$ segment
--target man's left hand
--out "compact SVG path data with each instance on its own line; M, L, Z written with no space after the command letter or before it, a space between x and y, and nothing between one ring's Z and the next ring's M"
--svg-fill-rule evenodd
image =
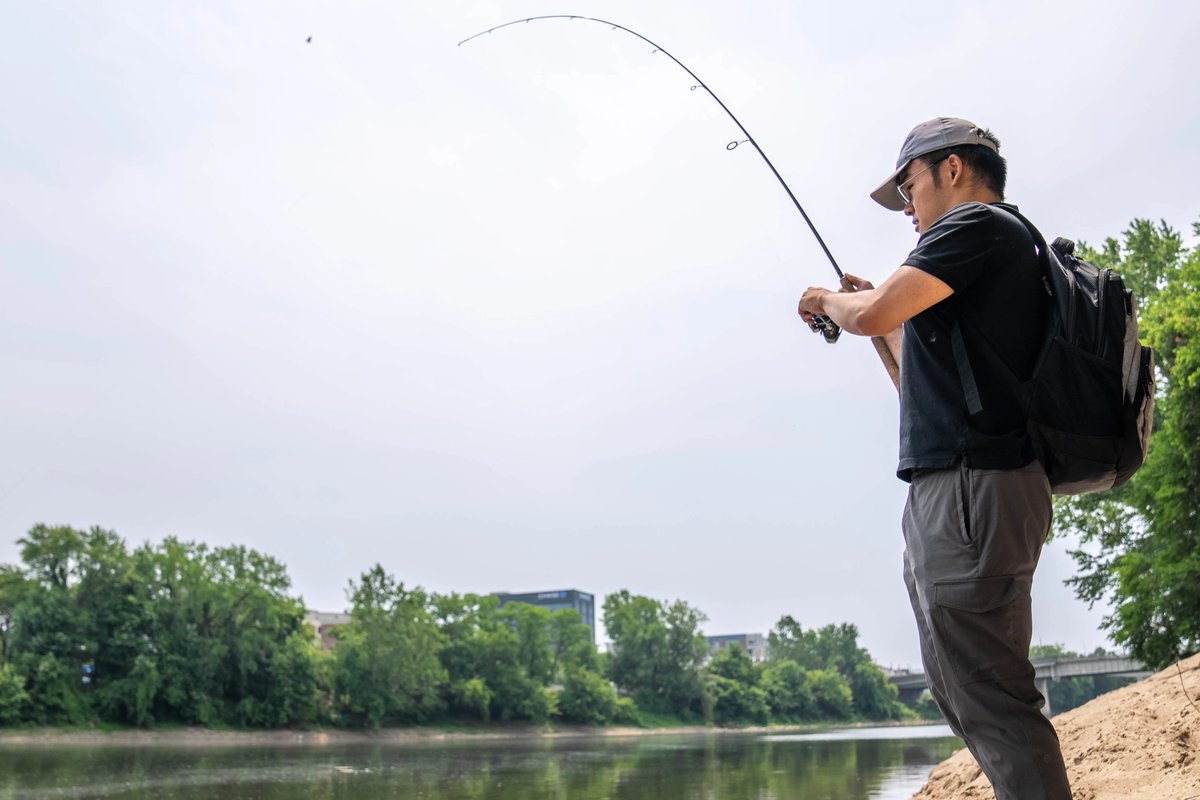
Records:
M830 290L819 287L809 287L803 294L799 302L798 312L804 322L811 326L814 315L824 314L823 299L825 295L829 294Z

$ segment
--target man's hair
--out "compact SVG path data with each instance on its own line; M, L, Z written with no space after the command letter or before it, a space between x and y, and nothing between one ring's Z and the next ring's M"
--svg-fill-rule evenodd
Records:
M929 164L934 164L952 155L957 155L970 170L972 174L982 185L996 194L1003 200L1007 174L1007 167L1005 159L992 149L982 145L957 145L930 152L921 157ZM998 150L1000 144L999 140L990 130L984 129L980 133L995 144ZM940 184L939 173L935 169L931 175L936 186Z

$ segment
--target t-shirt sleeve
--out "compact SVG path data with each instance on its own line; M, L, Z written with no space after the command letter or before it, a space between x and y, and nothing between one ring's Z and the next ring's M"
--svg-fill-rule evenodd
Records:
M1010 246L996 217L997 212L982 203L971 202L960 205L946 213L922 234L915 249L905 258L904 265L920 269L941 280L956 292L960 292L978 278L989 264L995 264L999 250L1008 250Z

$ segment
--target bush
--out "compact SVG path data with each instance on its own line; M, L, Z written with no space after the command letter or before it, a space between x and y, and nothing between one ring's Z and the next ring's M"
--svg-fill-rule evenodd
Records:
M566 674L562 691L557 698L563 720L589 725L602 725L614 720L617 711L618 699L612 687L603 677L592 671L580 668L569 670Z
M901 720L912 716L899 700L897 688L888 682L886 674L876 665L870 662L857 664L850 676L849 684L852 694L854 712L861 718L869 720Z
M542 723L547 722L558 713L557 693L550 689L530 683L529 688L529 693L521 702L519 710L520 717L535 722Z
M932 721L943 721L944 718L936 703L928 691L922 693L914 705L913 710L919 718Z
M19 723L27 719L30 698L25 689L25 680L11 664L0 664L0 725L10 725Z
M752 722L766 724L768 717L767 695L761 688L711 673L708 677L708 687L713 699L713 719L717 724L728 725L743 722Z
M808 673L808 681L811 685L815 709L820 717L845 721L853 716L853 699L851 690L845 681L835 669L813 670Z
M452 685L451 692L455 709L486 722L490 720L490 705L493 694L483 679L475 677Z
M30 672L29 693L34 718L41 724L81 725L90 721L92 716L87 699L79 690L80 678L77 666L47 654L33 661Z
M631 698L623 697L617 697L613 715L611 721L617 724L628 725L642 726L643 722L637 706Z
M777 720L795 722L813 719L815 715L814 699L807 672L795 662L790 660L769 661L764 669L761 683L766 695L771 716Z

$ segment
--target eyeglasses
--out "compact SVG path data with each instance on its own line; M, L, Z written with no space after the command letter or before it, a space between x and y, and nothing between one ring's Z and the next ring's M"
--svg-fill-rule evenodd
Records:
M906 206L912 203L912 195L904 188L910 184L918 177L931 169L948 156L944 156L929 164L922 170L896 186L897 192Z

